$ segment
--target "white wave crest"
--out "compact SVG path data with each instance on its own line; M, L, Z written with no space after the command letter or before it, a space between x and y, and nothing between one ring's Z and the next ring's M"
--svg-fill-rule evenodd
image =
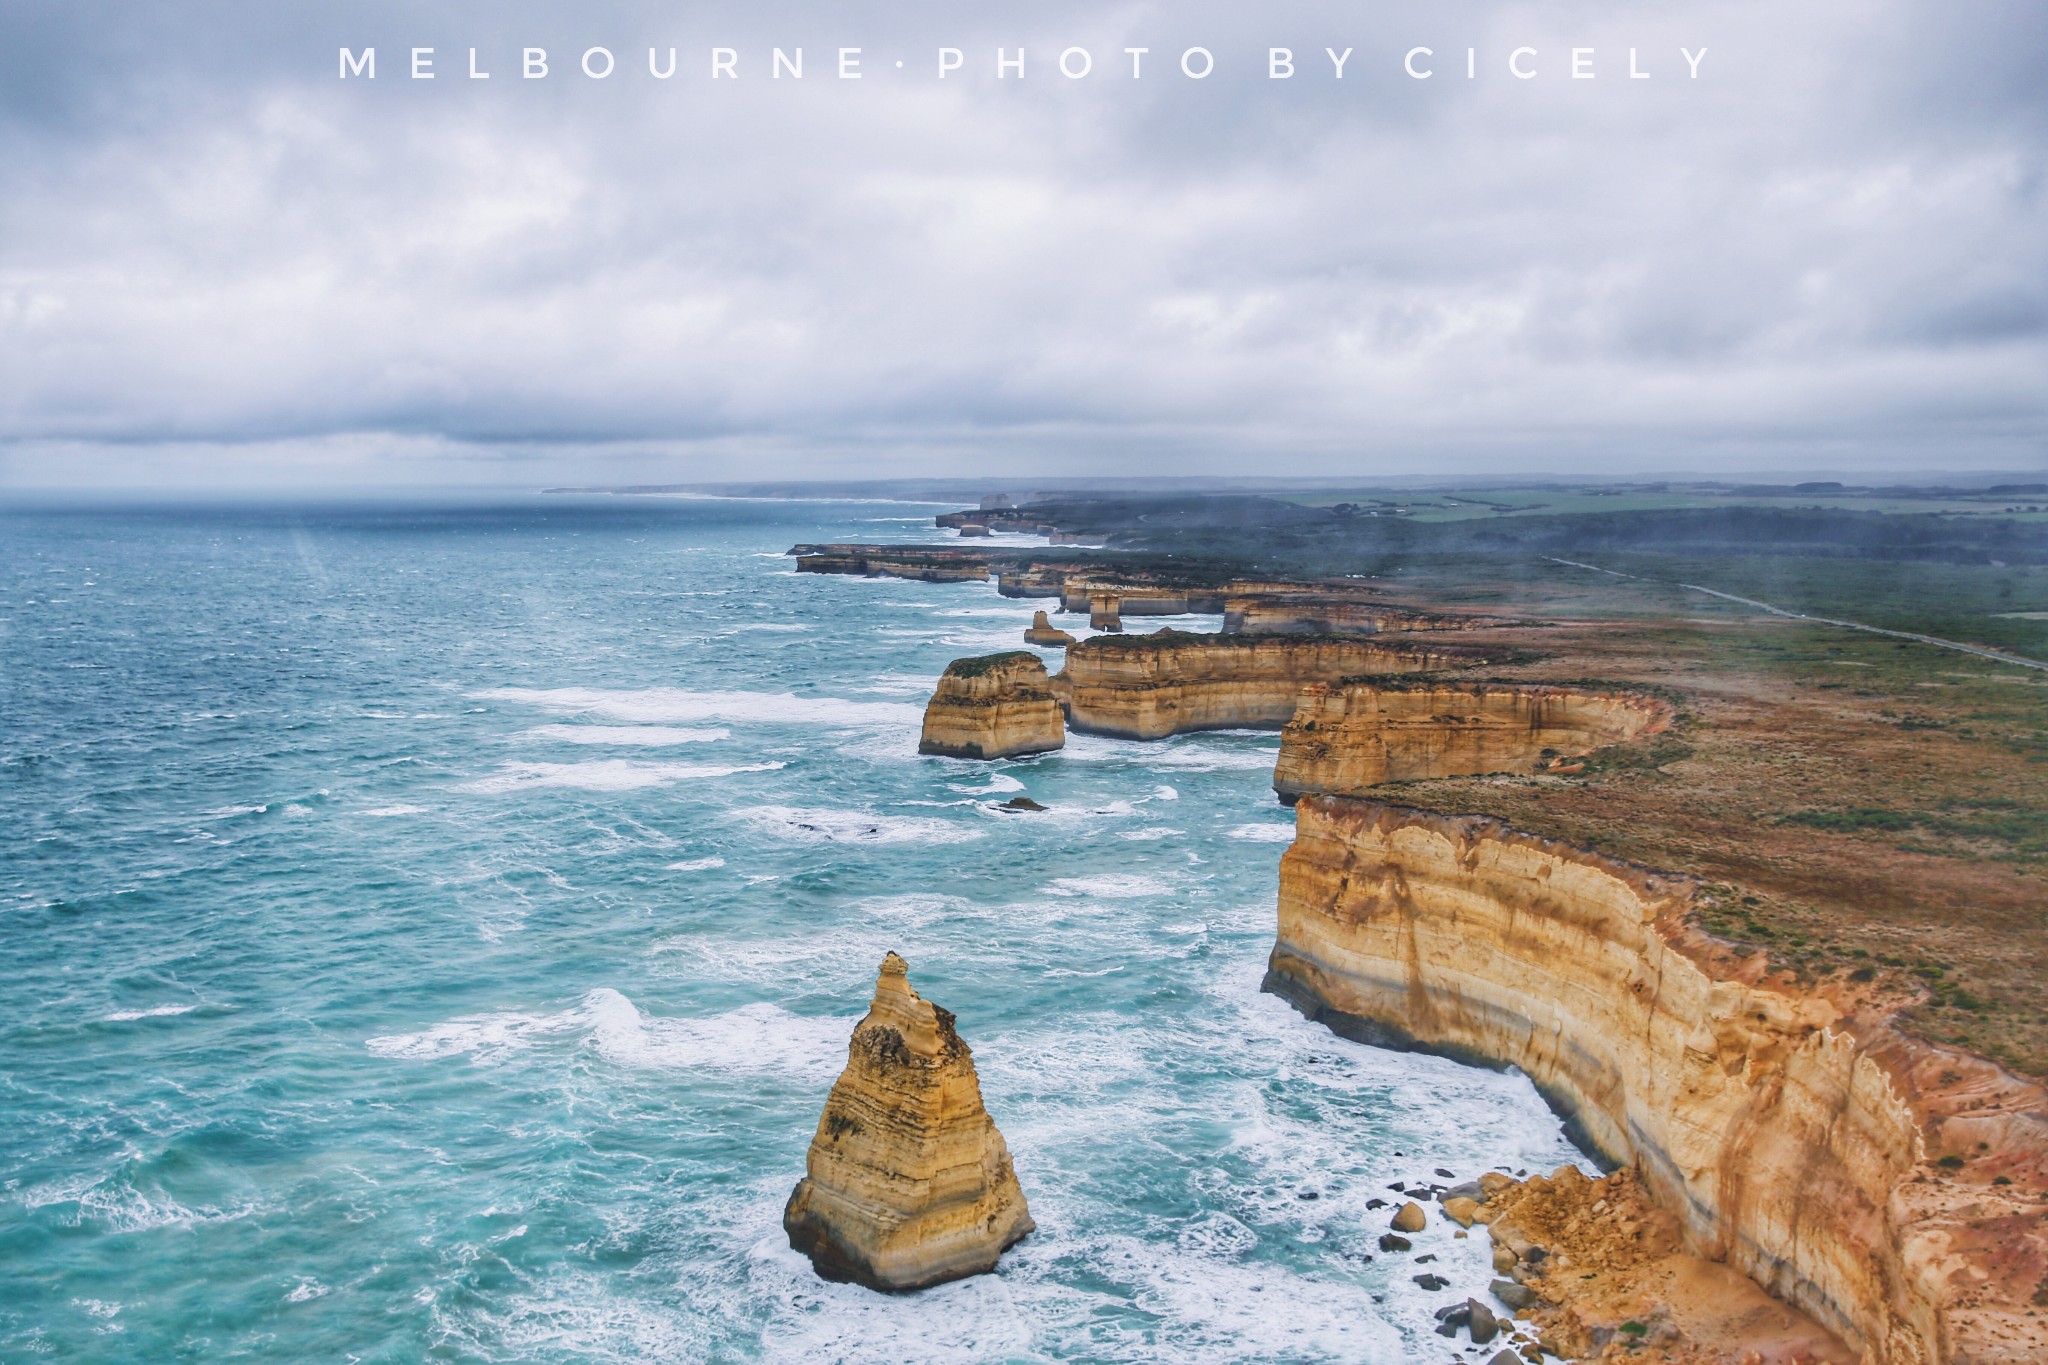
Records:
M943 844L967 842L985 837L985 832L938 818L883 815L863 810L769 806L744 810L740 814L782 836L798 842L891 845L908 843Z
M1092 876L1057 879L1042 889L1043 894L1065 897L1088 897L1104 899L1132 899L1167 894L1171 889L1167 883L1138 874L1114 873Z
M1294 824L1249 823L1232 828L1227 833L1227 837L1247 842L1280 843L1292 842L1296 833Z
M511 688L489 689L470 694L473 699L528 704L563 713L595 715L635 723L690 724L710 721L799 724L845 728L914 725L922 721L922 708L904 703L854 701L840 698L799 696L791 693L715 692L670 688L631 690L588 688Z
M1025 790L1025 784L1019 780L1006 774L990 774L986 785L978 787L966 784L947 784L951 790L974 795L990 795L1004 793L1019 792Z
M667 865L665 870L680 872L690 872L712 870L726 866L724 857L710 856L696 859L677 862Z
M546 1015L511 1012L459 1017L415 1033L373 1037L364 1044L372 1054L397 1060L430 1061L468 1055L479 1065L499 1062L544 1040L577 1038L609 1061L630 1067L750 1074L779 1073L829 1081L841 1066L854 1019L825 1016L796 1016L770 1002L757 1002L702 1018L648 1018L628 997L610 987L591 990L573 1007Z
M565 764L537 763L512 763L503 765L499 774L466 784L464 790L494 794L534 788L568 788L598 791L625 791L663 785L685 779L719 778L741 773L769 771L786 766L779 762L731 765L639 762L622 759L615 759Z
M152 1018L171 1017L189 1013L199 1007L195 1004L161 1006L145 1009L118 1010L101 1017L106 1022L126 1022Z
M714 742L729 738L732 731L720 728L688 728L665 726L614 726L554 724L534 728L526 732L531 737L578 744L659 747L698 742Z

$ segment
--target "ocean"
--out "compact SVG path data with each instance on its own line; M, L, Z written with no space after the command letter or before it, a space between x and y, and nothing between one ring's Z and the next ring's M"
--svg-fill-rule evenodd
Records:
M1291 817L1269 789L1277 735L1217 732L1146 744L1075 736L1060 754L989 764L916 755L921 706L951 658L1021 645L1035 602L974 586L799 575L783 551L799 540L942 541L925 505L529 496L465 503L0 512L0 1268L0 1361L1403 1361L1490 1356L1433 1334L1432 1310L1486 1287L1487 1242L1432 1223L1409 1257L1378 1252L1393 1182L1583 1161L1525 1078L1344 1042L1259 990ZM779 1217L885 950L907 957L916 989L955 1013L1039 1227L992 1274L904 1297L819 1281L786 1243ZM1017 793L1050 807L1040 814L993 809Z

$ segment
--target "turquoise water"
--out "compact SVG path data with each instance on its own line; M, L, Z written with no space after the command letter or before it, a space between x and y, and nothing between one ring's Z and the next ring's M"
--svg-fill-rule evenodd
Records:
M1017 645L1035 604L968 587L797 575L781 552L798 539L937 539L924 506L532 499L495 506L0 515L0 943L0 1359L370 1361L1451 1359L1459 1349L1429 1332L1431 1309L1485 1285L1484 1240L1418 1236L1426 1268L1376 1252L1388 1182L1575 1157L1527 1081L1339 1041L1258 991L1289 818L1268 789L1275 735L1210 733L1150 745L1081 738L1057 756L987 765L915 755L922 701L950 658ZM919 990L957 1013L1040 1228L993 1275L902 1298L817 1281L782 1238L778 1217L884 950L903 952ZM1050 811L999 815L992 802L1025 791ZM1409 1281L1422 1268L1454 1281L1434 1296Z

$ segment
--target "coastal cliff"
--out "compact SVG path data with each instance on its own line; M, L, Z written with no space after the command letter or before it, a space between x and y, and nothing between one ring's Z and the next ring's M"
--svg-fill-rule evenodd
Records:
M1293 716L1303 684L1360 674L1413 672L1467 666L1485 661L1477 651L1389 644L1350 637L1204 635L1164 630L1149 635L1086 639L1068 650L1065 668L1053 680L1054 691L1065 708L1070 727L1081 732L1145 740L1204 729L1283 727Z
M1350 1036L1522 1069L1606 1160L1633 1168L1695 1255L1730 1264L1814 1318L1873 1363L1955 1365L2048 1360L2048 1326L2038 1315L2048 1254L2040 1207L2048 1189L2048 1097L1981 1058L1908 1038L1891 1025L1891 1004L1844 988L1805 988L1757 955L1708 938L1693 925L1693 884L1508 828L1502 822L1330 796L1305 796L1297 806L1297 839L1282 859L1278 934L1265 985Z
M1673 718L1671 705L1647 693L1505 683L1394 679L1350 679L1334 684L1313 683L1303 689L1296 713L1285 727L1273 785L1287 803L1306 793L1348 793L1386 782L1529 770L1663 730Z
M809 1257L820 1276L889 1291L908 1291L992 1270L1004 1249L1034 1230L1003 1139L985 1110L968 1046L956 1032L954 1016L918 996L909 986L905 961L892 951L883 961L869 1011L853 1032L847 1066L830 1092L807 1158L807 1175L794 1187L783 1221L793 1247Z
M919 747L919 753L989 760L1061 749L1065 740L1064 715L1052 692L1044 663L1034 654L1022 650L956 660L944 672L925 712Z

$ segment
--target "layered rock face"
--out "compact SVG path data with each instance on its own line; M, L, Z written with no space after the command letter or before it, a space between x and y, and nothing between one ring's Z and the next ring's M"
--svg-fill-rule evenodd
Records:
M1099 603L1107 603L1113 611L1133 616L1148 616L1223 613L1222 597L1219 590L1089 574L1069 574L1062 586L1062 608L1069 611L1095 611Z
M1064 715L1052 692L1043 662L1036 655L1021 650L954 661L942 676L925 713L919 747L919 753L989 760L1061 749L1065 736Z
M1537 769L1548 761L1576 756L1667 728L1674 712L1665 701L1640 693L1501 683L1353 678L1337 684L1311 684L1303 689L1296 713L1286 726L1273 784L1284 802L1311 792L1355 793L1384 782Z
M841 574L874 577L894 577L930 582L968 582L988 580L992 569L986 552L942 548L894 547L853 544L806 544L793 547L790 553L796 557L798 573Z
M984 1108L969 1048L956 1032L954 1016L920 997L908 985L906 963L893 952L884 959L869 1012L854 1030L846 1068L831 1091L808 1155L807 1172L788 1200L783 1223L794 1248L809 1257L820 1276L889 1291L912 1290L992 1270L1002 1252L1034 1227L1004 1142Z
M1074 730L1143 740L1202 729L1277 728L1291 720L1303 685L1365 673L1398 673L1467 666L1484 660L1478 652L1399 646L1353 638L1203 635L1164 630L1151 635L1083 640L1068 650L1066 666L1053 683Z
M1031 625L1024 632L1025 642L1034 645L1063 648L1074 644L1076 639L1072 634L1052 626L1045 610L1035 611Z
M1004 568L996 574L999 595L1011 598L1060 598L1063 594L1063 584L1070 570L1061 566L1034 565Z
M1298 837L1282 860L1278 932L1266 986L1349 1035L1523 1069L1600 1153L1635 1170L1694 1254L1731 1265L1814 1318L1874 1363L2016 1362L2048 1359L2048 1329L2030 1302L2048 1259L2039 1201L2048 1190L2048 1126L2043 1095L1975 1057L1903 1038L1879 1007L1811 991L1689 928L1690 884L1469 816L1453 816L1340 797L1307 796L1297 806Z

